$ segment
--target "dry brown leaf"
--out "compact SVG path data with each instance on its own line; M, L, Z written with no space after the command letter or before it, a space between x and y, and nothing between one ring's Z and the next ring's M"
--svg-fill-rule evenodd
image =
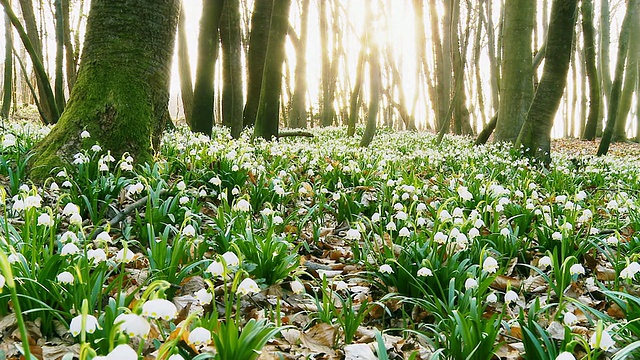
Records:
M501 275L500 275L496 277L496 279L492 282L491 287L494 289L502 291L506 291L507 287L516 288L520 288L521 286L521 280L517 279L517 278Z
M607 310L607 314L613 318L619 319L623 319L627 318L623 310L615 303L611 303L611 304Z
M597 280L602 281L613 281L617 277L617 273L614 268L606 267L601 265L597 265L595 269L596 273L596 276Z
M351 344L344 347L343 352L344 350L345 360L377 360L378 358L374 353L371 348L368 344Z
M316 353L322 353L330 355L335 355L335 351L333 349L337 332L334 326L324 323L319 323L302 333L300 339L303 346Z
M523 281L522 285L525 292L532 293L538 293L547 292L549 285L547 281L544 277L540 275L536 275L528 278Z

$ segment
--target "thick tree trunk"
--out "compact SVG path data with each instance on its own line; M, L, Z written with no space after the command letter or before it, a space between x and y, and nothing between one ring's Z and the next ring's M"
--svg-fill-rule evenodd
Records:
M307 88L306 69L307 65L306 58L308 23L310 0L302 0L300 14L301 18L300 22L301 26L299 37L293 36L290 30L290 39L292 39L294 44L296 55L295 80L294 90L291 102L291 112L289 118L289 127L294 128L307 128L307 119L306 98Z
M596 135L597 126L600 119L600 106L602 102L602 98L600 86L600 82L596 65L596 53L593 20L593 0L582 0L581 8L584 45L584 50L585 64L587 75L589 82L589 113L582 137L585 140L594 140Z
M255 125L261 93L262 84L271 18L272 11L274 0L255 0L251 20L251 30L247 60L247 96L245 106L243 112L243 127L250 127Z
M183 110L186 123L190 126L193 112L193 101L194 93L188 45L186 26L186 19L184 11L184 4L182 4L179 17L177 42L178 48L178 54L177 58L181 93L181 98L183 106Z
M437 100L436 105L436 130L448 132L451 119L451 115L449 109L451 102L451 88L452 76L450 28L451 22L451 9L446 9L442 22L444 30L441 33L435 1L429 1L430 9L432 36L435 55L436 91Z
M369 106L366 124L364 132L360 142L360 147L366 147L370 144L374 137L376 130L379 107L380 92L381 82L379 53L378 46L370 33L373 27L373 15L371 7L372 6L369 2L366 7L365 18L366 37L369 50L369 57L370 93Z
M577 0L553 0L551 12L551 18L547 35L547 41L545 63L542 76L518 140L516 144L522 143L526 153L542 161L546 164L550 164L550 138L553 121L564 91L571 56L573 32L576 20Z
M289 11L292 0L275 0L273 4L265 63L259 104L255 122L254 137L260 137L266 139L278 138L279 116L280 97L282 85L282 67L285 56L285 43L289 22Z
M222 121L223 125L229 128L233 138L239 138L242 130L242 114L244 102L243 95L242 70L242 59L241 28L239 2L233 0L231 1L225 1L222 18L220 22L220 35L222 47L223 74L222 97Z
M104 150L110 150L115 158L127 152L139 163L151 161L154 149L158 147L161 134L169 117L168 109L170 68L179 9L180 0L92 0L82 58L77 80L66 109L58 124L51 131L34 149L35 154L30 169L34 179L45 179L53 167L66 165L68 160L84 146L99 142ZM79 134L86 129L91 135L92 141L82 140Z
M331 126L334 122L336 114L334 106L335 94L335 87L337 73L338 55L334 46L330 48L329 43L329 37L331 33L329 29L327 10L327 5L328 1L319 1L319 18L320 36L322 59L321 57L322 67L322 76L321 122L322 126ZM336 41L337 37L336 30L338 30L336 26L337 18L336 4L334 3L332 22L334 23L333 30L333 39L332 46Z
M608 107L606 124L601 141L598 148L597 155L599 156L606 155L611 142L618 112L623 80L624 76L626 55L628 51L630 33L634 19L640 0L628 0L627 7L621 28L618 49L614 79L612 84L610 98Z
M507 0L505 6L505 13L502 66L501 91L494 138L496 142L504 141L513 143L517 140L523 121L523 104L525 96L529 89L525 88L531 83L532 73L532 50L531 41L526 41L532 37L533 25L533 14L535 10L535 0Z
M196 74L193 99L194 98L192 119L190 124L192 131L202 133L206 135L211 135L214 119L214 84L215 66L219 41L218 30L224 2L223 0L218 0L214 1L204 1L200 25L198 43L198 56L196 68Z
M5 119L9 118L12 98L13 68L13 29L9 17L5 14L5 57L3 66L4 66L2 107L0 112L0 116Z
M629 35L629 40L624 81L617 114L613 137L614 142L627 140L626 132L628 123L627 118L632 104L633 96L638 78L637 68L640 58L640 11L636 9L630 22Z

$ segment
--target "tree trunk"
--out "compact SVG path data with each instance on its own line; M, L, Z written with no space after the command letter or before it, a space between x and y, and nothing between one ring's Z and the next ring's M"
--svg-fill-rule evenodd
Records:
M242 130L242 114L244 101L243 96L242 69L242 59L241 28L239 2L234 0L225 2L222 18L220 24L220 33L222 48L223 71L222 100L222 121L223 125L229 128L233 138L239 138Z
M217 0L213 1L204 1L198 39L198 55L193 100L193 112L190 126L192 131L202 133L206 135L211 135L214 121L214 84L215 66L219 41L218 30L224 2L223 0Z
M356 71L356 76L354 85L350 100L350 108L347 135L349 137L354 135L357 121L358 109L359 111L361 100L361 91L363 79L364 66L366 55L367 45L368 39L365 37L362 42L358 57Z
M451 54L453 66L453 83L454 93L452 99L454 126L454 133L460 135L471 135L470 116L466 104L465 74L466 52L468 42L469 32L468 27L465 33L462 42L459 35L460 11L460 0L453 0L453 5L450 29L451 33Z
M361 139L360 144L361 147L367 147L372 141L376 131L377 118L379 110L380 88L381 84L380 73L380 64L378 46L371 34L374 19L371 7L371 3L367 3L365 13L365 25L366 39L369 50L370 93L369 106L365 130Z
M179 17L177 42L178 48L178 56L177 54L179 77L180 81L181 97L185 121L191 127L191 123L193 111L194 94L191 69L188 47L188 43L186 27L186 19L184 9L184 4L182 4Z
M45 138L34 148L35 156L30 168L32 177L37 180L45 179L52 168L66 165L75 153L97 141L105 151L109 150L116 159L127 152L139 163L151 161L154 149L158 149L161 134L169 117L168 107L172 52L180 4L179 0L92 0L81 61L77 80L64 113L59 122ZM90 144L84 139L84 145L79 133L86 129L91 135Z
M329 37L330 33L327 16L327 10L326 6L329 1L319 1L319 16L320 36L322 59L322 76L321 122L322 126L329 126L333 125L336 115L334 106L335 94L335 85L338 60L337 58L338 54L335 50L335 46L329 49ZM335 25L337 21L336 5L334 5L332 21ZM333 42L334 44L337 36L336 31L336 27L334 24L333 28Z
M576 20L577 0L554 0L552 4L551 19L547 35L545 63L542 76L518 140L516 146L521 143L525 149L525 153L541 160L546 164L550 164L550 136L554 117L564 92L571 54L572 46L573 30Z
M289 22L289 11L292 0L274 0L268 38L268 42L261 88L259 104L255 122L254 137L260 137L265 139L278 138L280 96L282 85L282 67L285 56L285 43Z
M517 140L523 121L523 104L525 100L526 86L531 83L532 71L532 50L531 41L526 41L532 37L533 25L533 15L535 8L535 0L507 0L505 6L505 13L503 47L501 88L500 101L498 109L495 133L495 141L500 142L504 141L513 143Z
M294 90L291 102L291 112L289 118L289 127L294 128L307 128L307 123L306 96L307 90L306 67L307 67L306 54L307 45L308 23L310 0L302 0L300 19L301 28L299 37L294 36L291 30L289 35L294 44L296 55L295 80Z
M247 60L247 96L245 106L243 112L243 127L250 127L255 125L261 93L262 81L264 70L272 11L274 0L255 0L251 20L251 31L249 41L249 46Z
M599 38L600 42L599 51L600 55L598 59L600 63L599 69L601 73L600 77L602 81L602 88L604 93L604 97L609 98L612 86L612 81L610 73L610 11L609 0L601 0L601 10L599 28Z
M63 40L66 60L65 63L67 87L69 94L76 82L78 59L78 55L74 48L71 38L70 11L70 0L61 0L63 19ZM82 11L81 6L79 11Z
M593 22L593 0L582 0L581 10L584 45L584 50L585 64L587 75L589 82L589 113L582 137L585 140L594 140L596 135L597 126L600 119L600 106L602 102L602 98L598 73L596 66L596 53Z
M438 15L435 1L430 1L430 11L433 43L435 55L436 91L437 100L436 105L437 109L436 114L436 130L447 132L451 121L451 115L449 109L451 102L451 89L452 75L451 52L451 8L445 10L445 15L442 22L444 31L440 32L440 25L438 21ZM447 0L444 5L448 5Z
M10 115L12 96L13 70L13 29L8 15L5 12L5 51L3 85L3 91L2 106L0 116L5 119L8 119Z
M611 91L607 113L607 119L605 128L603 132L603 136L598 148L597 156L605 155L608 151L613 134L616 118L618 112L623 80L624 76L626 55L628 51L630 33L634 19L640 0L628 0L627 7L621 28L618 49L614 79L612 84Z
M64 83L63 65L64 59L64 28L65 30L64 21L65 23L62 5L62 0L54 0L55 16L55 34L56 44L55 67L55 83L54 87L56 104L58 111L63 112L65 104Z
M633 18L630 22L629 35L629 41L627 55L625 76L619 103L613 137L613 141L626 141L627 119L630 110L634 92L638 79L637 66L639 62L640 54L640 12L637 8L634 12Z

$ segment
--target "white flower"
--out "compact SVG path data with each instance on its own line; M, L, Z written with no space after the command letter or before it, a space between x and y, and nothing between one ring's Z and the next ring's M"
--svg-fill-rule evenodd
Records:
M450 213L445 209L444 209L440 212L439 216L439 220L442 222L444 222L451 219L452 217Z
M580 264L575 264L571 266L569 270L571 275L583 275L585 274L585 270L583 266Z
M80 137L83 139L90 138L91 135L90 134L88 131L85 130L80 133Z
M508 290L505 295L504 300L506 304L510 304L515 302L517 301L519 297L517 293L515 291L511 290Z
M348 285L345 281L339 280L338 281L334 281L332 284L334 285L336 291L340 291L348 289Z
M600 337L597 336L598 332L594 332L590 338L589 344L592 349L601 349L606 351L616 344L607 330L603 330L600 335Z
M227 266L238 266L239 264L239 260L238 256L234 253L230 251L226 251L222 256Z
M305 292L305 288L303 284L300 281L296 280L294 282L293 280L290 284L291 289L294 294L300 294L304 292Z
M552 239L555 240L559 241L562 240L563 237L561 233L556 231L552 235Z
M177 315L178 311L175 305L170 301L163 299L153 299L155 300L150 300L144 303L142 307L142 315L152 318L158 319L169 320L174 319Z
M75 204L70 202L71 203L67 203L63 209L62 214L68 216L75 214L79 214L79 210L80 212L79 206Z
M237 290L237 294L244 295L261 292L257 284L253 279L249 278L245 278L238 286Z
M402 211L398 211L395 215L395 218L399 220L404 221L408 219L408 214L406 212Z
M478 283L476 279L472 278L467 278L464 285L466 290L472 289L478 287Z
M273 224L276 225L282 224L284 221L282 217L278 215L275 215L272 220Z
M78 238L76 234L74 232L70 231L66 231L66 232L62 234L60 238L60 242L64 243L71 242L78 242Z
M212 177L209 181L212 185L216 186L220 186L221 184L221 179L220 181L219 177L215 176L216 177Z
M483 270L489 273L496 273L499 267L497 260L490 256L486 258L485 259L483 263Z
M426 267L421 267L417 272L417 276L426 277L433 276L433 274L432 270Z
M398 235L401 237L410 237L411 234L408 228L407 227L403 227L399 232Z
M130 185L127 188L127 193L130 195L138 194L142 192L144 190L144 186L141 182L137 182L137 183Z
M388 274L394 273L394 272L391 266L387 264L384 264L380 266L379 271L381 273L390 273Z
M47 213L43 213L41 214L40 214L37 220L37 224L39 225L43 225L49 227L53 226L54 222L50 215Z
M235 204L234 209L234 210L244 212L248 212L251 210L251 206L249 202L245 199L241 199Z
M203 327L197 327L191 331L188 337L188 343L194 345L199 345L208 344L211 340L211 335L210 331Z
M102 150L102 148L97 144L96 144L92 146L91 149L94 152L98 152Z
M170 356L167 360L186 360L180 355L178 354L174 354Z
M6 280L3 275L0 274L0 292L1 290L4 286L6 282Z
M371 221L374 223L380 221L380 219L381 215L377 212L375 213L371 216Z
M61 186L64 188L70 188L72 187L72 183L69 181L67 180L63 182Z
M213 277L222 276L224 272L224 267L222 263L217 261L214 261L209 265L205 271L211 273Z
M107 359L112 360L137 360L138 358L136 351L132 349L129 345L125 344L121 344L117 346L107 355Z
M463 200L468 201L473 199L473 194L470 192L469 191L467 187L463 186L459 186L457 190L458 194Z
M93 261L94 264L97 264L103 261L106 261L107 257L105 251L100 248L95 250L91 249L87 250L87 257L88 259Z
M69 219L70 224L81 226L82 224L82 216L79 214L72 214Z
M391 221L386 225L386 229L389 231L395 231L397 229L396 224L392 221Z
M548 267L552 266L552 259L548 256L544 256L538 260L538 267L542 269L546 269Z
M268 217L274 214L274 212L271 208L267 207L260 211L261 216L262 215Z
M619 242L618 238L615 235L613 236L608 237L605 241L608 245L614 246L618 244Z
M149 333L150 329L150 325L148 321L144 318L138 315L134 314L128 314L125 313L118 315L114 321L114 325L119 323L119 329L130 337L138 336L142 338L146 339Z
M15 145L16 141L15 135L8 133L4 135L2 142L2 146L6 148L6 147L10 147Z
M633 279L638 272L640 272L640 264L637 262L632 262L620 272L620 277L624 279Z
M133 165L131 163L124 161L120 163L120 169L123 171L132 171L133 169Z
M59 187L57 183L56 182L52 182L49 188L52 191L58 191L59 189Z
M186 185L184 181L180 181L176 184L176 188L180 191L184 191L186 189Z
M488 295L487 294L486 301L488 303L496 303L498 299L497 300L497 295L493 292Z
M185 226L182 231L183 236L190 237L196 236L195 235L196 231L194 227L190 224L189 224Z
M568 326L572 326L577 324L578 323L578 319L576 315L572 312L567 311L567 312L564 313L563 318L563 323Z
M64 256L69 255L74 255L80 252L80 249L75 243L71 242L66 244L61 248L60 255Z
M587 195L585 191L581 190L574 196L575 201L581 201L586 199Z
M96 240L104 242L109 242L111 241L111 237L107 231L103 231L96 236Z
M201 289L194 293L194 296L198 301L200 305L206 305L210 304L213 299L213 294L204 288Z
M345 235L345 239L350 240L358 240L362 237L361 236L360 232L356 229L348 229Z
M125 262L127 263L133 260L134 256L134 254L132 250L127 248L123 248L116 253L116 260L120 262Z
M78 315L71 320L69 328L69 331L74 337L80 334L82 330L82 315ZM99 327L98 321L96 317L92 315L86 315L85 324L85 331L91 334L95 332Z
M511 233L511 231L507 228L502 228L500 232L501 235L506 237L510 235Z
M554 359L557 360L576 360L576 359L572 353L566 351L561 353Z
M57 281L63 284L72 284L74 281L74 277L70 272L66 271L63 272L57 275Z

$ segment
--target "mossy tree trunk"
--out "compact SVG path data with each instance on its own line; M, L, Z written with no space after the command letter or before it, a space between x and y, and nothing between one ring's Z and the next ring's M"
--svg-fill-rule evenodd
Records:
M178 52L177 56L179 76L180 81L181 97L185 121L190 126L193 110L193 100L194 94L188 46L188 36L186 28L186 16L184 10L184 4L182 4L179 16L177 39Z
M600 121L600 106L602 102L602 97L600 85L600 81L596 64L595 31L593 23L593 0L582 0L581 6L582 24L584 47L585 66L589 84L589 111L587 121L582 135L582 139L587 140L595 140L598 122Z
M267 49L265 58L264 71L262 78L262 84L259 103L254 130L254 137L260 137L266 139L277 138L279 125L280 103L280 98L282 86L282 69L285 57L285 42L289 24L289 11L292 0L274 0L272 9Z
M550 139L553 120L559 105L565 88L572 50L573 30L576 22L577 0L554 0L552 4L551 15L547 36L545 62L542 76L525 121L521 130L516 146L522 144L527 154L541 160L546 164L550 164Z
M243 127L250 127L255 125L260 99L265 62L273 4L274 0L255 0L253 11L251 17L251 32L249 38L249 43L247 61L247 96L245 105L243 111Z
M225 1L222 16L220 23L220 34L222 49L223 72L222 97L222 121L223 125L229 128L233 138L239 138L243 125L242 114L244 102L243 95L242 68L242 46L241 42L242 34L239 1Z
M637 68L640 58L640 11L636 8L632 15L633 17L630 22L629 35L629 41L626 59L626 67L620 100L617 113L615 127L612 140L615 142L627 140L626 132L628 123L627 118L632 104L633 96L638 78ZM628 7L632 2L630 1Z
M301 27L299 37L292 34L293 30L290 28L289 37L294 45L296 56L295 79L294 91L291 101L291 111L289 117L289 127L294 128L307 128L307 116L306 101L307 85L306 66L307 68L306 56L309 12L310 0L302 0L300 14L300 21Z
M2 107L0 113L3 118L9 118L12 98L13 70L13 29L9 17L5 14L5 53L4 66Z
M532 48L531 41L533 29L535 5L535 0L507 0L505 6L503 47L501 89L497 120L495 131L495 142L505 141L515 143L522 126L523 118L522 114L526 91L525 86L531 82L532 72Z
M366 38L368 43L369 55L368 64L369 62L370 88L370 94L368 114L365 129L359 145L362 147L367 147L373 139L376 132L378 112L379 112L379 105L381 81L380 59L378 46L372 36L374 18L373 17L372 4L368 2L365 12L365 20Z
M218 30L224 4L224 0L210 0L203 2L203 7L198 38L198 56L196 68L196 74L194 90L192 116L190 124L192 131L202 133L211 136L214 119L214 85L215 65L217 57L217 52L219 43Z
M115 158L127 152L139 163L152 160L153 152L159 144L160 137L169 117L168 109L170 69L173 46L180 4L180 0L92 0L83 50L77 81L65 110L58 123L44 139L34 147L35 156L30 168L32 177L37 181L45 178L53 167L66 165L68 160L82 148L80 133L86 129L93 139L101 145L104 150L110 150Z

